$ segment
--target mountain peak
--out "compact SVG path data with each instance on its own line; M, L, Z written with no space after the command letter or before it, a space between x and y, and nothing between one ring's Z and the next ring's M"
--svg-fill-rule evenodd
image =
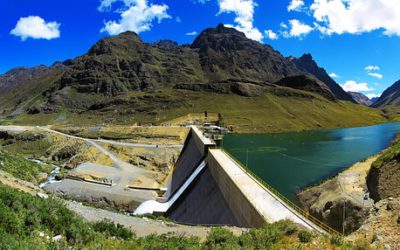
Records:
M222 40L248 40L245 35L245 34L233 28L231 28L227 27L222 24L220 24L215 28L209 28L202 31L200 35L196 38L191 47L194 48L200 48L207 44L214 43L217 41Z
M118 48L128 48L135 44L140 46L144 44L142 40L139 36L139 35L134 32L130 31L125 31L127 32L120 33L119 35L111 37L106 37L100 40L89 50L88 54L91 55L113 54L113 49Z

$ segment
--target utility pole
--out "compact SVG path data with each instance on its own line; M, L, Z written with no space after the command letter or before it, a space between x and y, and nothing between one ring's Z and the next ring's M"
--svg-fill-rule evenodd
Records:
M246 150L246 167L248 167L248 147Z
M343 206L343 215L342 230L342 234L345 235L345 212L346 200L342 200L344 201Z

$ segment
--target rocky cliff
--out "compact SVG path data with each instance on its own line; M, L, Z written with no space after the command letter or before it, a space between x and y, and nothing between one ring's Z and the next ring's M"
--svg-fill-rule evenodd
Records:
M288 59L291 61L301 70L313 75L314 76L318 79L326 84L335 96L337 98L343 100L352 101L354 102L353 98L341 88L339 84L336 83L328 74L325 69L321 68L317 64L314 60L311 54L305 54L299 58L291 57Z

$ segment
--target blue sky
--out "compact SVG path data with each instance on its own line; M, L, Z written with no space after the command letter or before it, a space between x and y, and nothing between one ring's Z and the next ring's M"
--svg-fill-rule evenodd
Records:
M335 80L349 90L359 91L371 95L379 94L400 78L397 60L400 56L400 7L395 0L234 0L82 0L57 1L51 0L15 0L2 2L0 24L0 74L18 66L33 66L41 64L50 65L54 62L73 58L86 52L97 40L109 35L115 35L126 30L132 30L140 34L144 41L151 42L162 39L171 39L182 43L191 43L199 32L208 27L214 27L219 23L232 26L244 32L250 38L271 45L285 56L300 56L304 53L311 53L316 61L330 73L336 73Z

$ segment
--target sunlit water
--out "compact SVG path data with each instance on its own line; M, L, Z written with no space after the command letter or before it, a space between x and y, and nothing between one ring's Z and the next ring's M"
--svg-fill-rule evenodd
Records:
M313 131L275 134L255 135L228 135L224 137L223 147L244 164L247 164L250 169L261 178L280 192L293 201L296 201L295 197L295 193L301 189L337 173L341 170L367 157L375 154L386 148L398 133L400 133L400 123L389 123L375 126Z

